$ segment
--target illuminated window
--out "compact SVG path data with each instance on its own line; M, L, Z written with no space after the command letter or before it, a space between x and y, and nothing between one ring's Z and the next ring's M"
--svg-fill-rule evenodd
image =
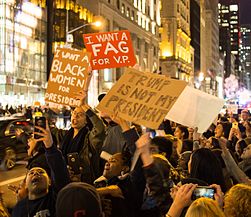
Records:
M123 13L125 13L125 6L126 5L122 4L121 11Z
M130 10L131 9L127 8L126 15L128 17L130 17Z
M135 13L136 12L132 11L131 16L131 20L134 20Z
M104 81L107 82L111 82L112 80L112 73L111 69L106 69L108 68L104 69Z
M238 5L230 5L230 11L238 11Z
M231 24L237 24L239 22L237 21L230 21Z

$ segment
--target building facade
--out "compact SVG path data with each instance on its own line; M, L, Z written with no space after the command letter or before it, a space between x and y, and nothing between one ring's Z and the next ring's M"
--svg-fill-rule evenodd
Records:
M36 101L40 101L43 97L47 79L46 65L47 63L47 48L46 44L47 38L47 20L46 1L40 0L25 1L5 0L0 0L0 95L1 93L0 103L4 105L8 103L15 105L20 104L25 104L29 105Z
M240 53L240 59L242 64L243 62L244 70L245 70L243 74L243 82L247 89L250 90L251 90L251 25L246 24L241 26L241 34Z
M198 75L201 70L201 61L200 57L201 55L201 51L200 44L201 46L200 33L200 26L201 22L200 13L200 1L196 0L190 0L190 24L191 40L191 44L194 49L194 70L195 76Z
M160 0L130 0L132 1L124 0L93 0L91 1L82 1L84 6L95 15L99 15L105 18L106 24L103 31L109 31L128 30L130 31L137 63L135 67L139 70L151 72L157 72L159 68L159 61L158 57L159 53L159 37L160 15ZM96 95L101 92L107 92L120 77L124 73L124 68L117 68L113 69L109 69L99 70L98 72L94 72L94 77L96 76L98 83L96 83L97 87ZM96 99L97 95L93 97ZM94 81L93 85L95 85Z
M231 64L231 54L235 55L235 60L234 64L235 72L234 74L239 77L241 77L240 73L242 73L240 66L239 51L240 33L240 29L239 6L239 0L219 0L218 8L219 10L219 16L218 20L220 28L220 51L224 53L225 57L225 78L230 76L232 67Z
M161 73L169 75L170 77L186 81L193 85L194 75L194 49L191 45L190 19L190 0L162 0L161 17L161 23L160 34L161 38L160 47L160 61Z
M218 89L219 85L217 81L216 77L219 76L220 67L219 58L220 60L219 47L219 27L217 18L218 16L218 0L208 0L204 2L205 6L205 32L205 41L204 45L205 49L205 65L206 71L203 71L203 72L205 76L204 87L204 91L210 94L214 95L218 95Z

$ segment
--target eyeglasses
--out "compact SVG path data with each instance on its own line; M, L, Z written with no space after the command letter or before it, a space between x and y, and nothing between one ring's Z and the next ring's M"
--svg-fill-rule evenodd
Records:
M85 113L83 112L78 112L74 111L70 114L73 116L73 115L78 118L86 116L85 115Z

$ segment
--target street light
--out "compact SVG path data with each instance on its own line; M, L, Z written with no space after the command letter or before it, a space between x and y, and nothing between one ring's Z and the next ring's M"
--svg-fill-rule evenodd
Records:
M81 26L75 28L67 32L67 34L73 33L74 32L86 26L90 25L94 25L96 27L101 27L102 23L101 21L95 21L97 22L88 23Z
M87 23L73 29L69 31L68 32L68 28L67 27L66 36L66 43L73 43L74 39L73 40L73 36L74 35L70 34L86 26L93 26L97 28L101 28L103 24L103 22L99 20L96 21L91 23Z

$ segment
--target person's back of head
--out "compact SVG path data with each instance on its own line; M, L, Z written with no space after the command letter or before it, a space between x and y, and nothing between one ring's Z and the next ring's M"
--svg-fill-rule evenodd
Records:
M154 158L154 162L157 167L159 171L161 171L163 175L163 180L164 178L167 182L169 180L170 164L169 166L168 160L164 157L158 154L154 154L153 156Z
M216 201L209 198L199 198L192 203L188 209L186 214L185 217L225 217L225 216L223 212L219 206Z
M251 186L243 184L238 184L234 186L227 192L224 202L224 211L226 215L226 216L233 217L250 217L251 215Z
M56 213L57 217L100 217L102 216L102 212L101 201L99 195L94 187L86 183L80 182L73 182L64 187L58 194L56 204Z
M192 151L187 151L183 152L180 156L178 160L178 166L184 170L188 170L188 163L190 159L190 157L192 153Z
M200 179L208 183L209 184L219 184L224 192L226 191L225 181L224 180L223 173L220 161L217 158L214 153L210 150L205 148L202 148L197 150L192 154L191 159L191 163L189 167L190 177Z
M172 154L173 144L171 140L166 138L162 136L157 136L153 138L151 143L153 143L151 144L157 146L160 154L162 154L169 160Z
M182 143L182 148L181 153L188 151L193 151L193 140L188 139L184 139Z

